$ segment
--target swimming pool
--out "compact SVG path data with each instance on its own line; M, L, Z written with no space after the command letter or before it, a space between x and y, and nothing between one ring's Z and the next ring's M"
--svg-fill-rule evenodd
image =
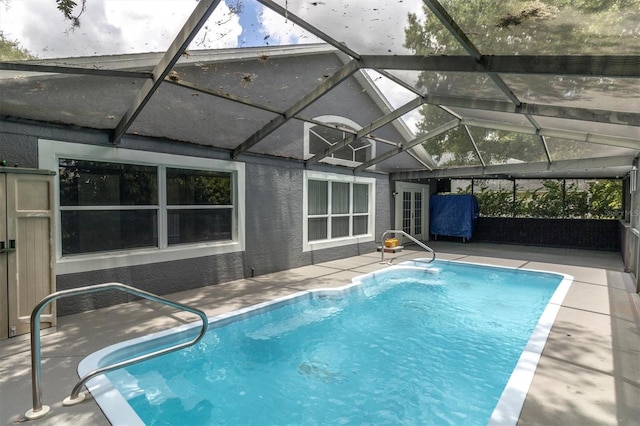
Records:
M209 333L197 346L91 379L87 386L112 424L411 424L512 424L516 422L539 357L556 314L573 278L567 275L436 260L427 270L423 264L410 262L360 277L341 289L307 292L211 319ZM192 336L194 327L186 326L109 347L86 358L79 366L80 375L105 364Z

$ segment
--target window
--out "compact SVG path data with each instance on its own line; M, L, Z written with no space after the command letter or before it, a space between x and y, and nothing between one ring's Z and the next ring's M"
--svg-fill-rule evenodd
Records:
M232 236L232 215L233 211L232 198L232 177L230 173L167 168L167 179L168 239L168 245L175 244L209 241L230 240Z
M156 167L59 158L59 178L62 254L66 255L102 251L128 249L157 246L158 196L157 171Z
M323 116L315 118L315 120L327 123L333 127L324 126L310 123L305 123L305 158L309 158L342 141L353 136L358 129L362 128L357 123L343 117L335 116ZM362 164L375 156L375 144L369 139L363 138L341 148L321 160L328 163L350 166Z
M62 254L66 255L147 247L160 247L179 244L227 240L232 240L232 173L113 163L59 158L60 203L62 240ZM158 215L159 210L167 208L167 242L158 240L158 225L164 226ZM166 176L166 185L158 185L158 173ZM166 197L158 197L159 188L166 191ZM158 199L166 199L166 205L161 205Z
M57 271L62 274L244 251L244 214L239 207L244 205L244 164L230 161L192 157L45 140L39 140L39 167L58 171L56 202L59 214L56 224L58 262Z
M305 251L314 248L325 248L367 241L373 241L374 223L374 186L375 180L370 178L359 178L315 172L305 172L305 231Z

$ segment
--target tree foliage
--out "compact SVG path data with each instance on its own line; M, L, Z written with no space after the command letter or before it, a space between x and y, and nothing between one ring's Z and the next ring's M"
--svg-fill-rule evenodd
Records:
M0 30L0 61L19 61L36 59L36 56L21 46L19 41L10 39ZM73 0L55 0L57 9L61 12L65 20L68 20L71 24L71 30L80 27L80 17L86 9L86 0L79 0L79 3ZM0 5L4 5L4 7L10 7L10 0L0 0Z
M485 180L476 180L477 186L473 188L473 193L477 197L481 216L492 217L564 218L616 219L622 217L622 181L618 179L609 179L589 181L586 188L576 180L552 179L545 179L535 188L524 188L532 185L524 180L517 180L515 186L515 195L513 184L497 187L489 185ZM461 194L472 194L472 187L469 185L456 191Z
M80 27L80 17L84 12L86 8L86 0L80 0L80 6L76 1L72 0L55 0L57 8L62 14L66 20L70 21L72 29Z
M10 40L6 37L2 31L0 31L0 61L18 61L34 59L35 57L27 50L21 47L17 41Z
M637 40L632 36L620 41L620 34L626 29L635 29L640 13L640 6L636 0L616 0L612 1L590 0L518 0L509 2L478 0L441 0L440 3L476 47L484 54L553 54L588 50L592 53L608 54L613 45L622 50L618 54L635 53ZM405 30L405 46L420 55L465 54L465 50L425 5L423 11L426 18L423 23L416 14L408 14L408 24Z
M600 180L590 183L589 191L591 196L590 201L590 209L593 217L598 218L621 217L623 208L622 199L621 195L623 187L621 180Z
M513 191L507 188L489 189L489 187L485 185L481 185L479 193L475 192L476 197L478 201L480 216L497 217L513 217L514 203ZM471 193L471 185L465 189L458 192L462 193Z
M509 55L540 54L636 54L638 45L637 24L640 20L640 2L633 0L602 1L598 0L519 0L508 2L477 0L440 0L441 4L481 54ZM423 9L425 20L413 13L408 14L404 46L418 55L468 55L467 51L425 5ZM484 99L507 100L487 75L479 73L456 73L422 72L415 87L426 93L463 97L471 93ZM540 142L535 153L517 141L523 137L514 133L510 135L477 128L475 139L489 142L482 154L486 164L502 163L510 159L526 161L545 161L544 151ZM467 133L453 130L425 142L424 147L441 166L480 164ZM598 79L582 77L551 76L535 85L535 97L539 99L564 97L567 93L581 94L591 90L602 91L606 83ZM418 133L423 134L455 117L435 106L422 106ZM576 148L577 144L567 144L567 151L557 154L574 158L582 153L582 148ZM634 82L616 82L621 96L636 90L625 91L623 86ZM525 90L533 90L527 83Z

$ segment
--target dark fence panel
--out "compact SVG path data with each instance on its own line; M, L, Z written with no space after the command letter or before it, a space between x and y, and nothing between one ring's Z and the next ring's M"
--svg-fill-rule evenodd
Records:
M620 251L620 233L618 220L564 219L505 218L479 217L471 241L559 247L611 251Z

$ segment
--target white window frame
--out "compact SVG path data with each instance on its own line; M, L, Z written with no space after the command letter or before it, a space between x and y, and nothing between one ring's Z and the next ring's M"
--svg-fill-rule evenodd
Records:
M376 182L375 178L360 177L322 172L304 170L304 176L303 199L303 252L343 246L365 242L370 242L375 240L375 206ZM336 238L331 238L328 232L328 239L308 242L308 221L309 217L308 210L308 180L315 180L331 182L366 184L369 189L367 234ZM352 199L350 202L350 217L354 217L353 210Z
M347 118L333 115L322 115L314 118L314 121L336 124L342 124L351 129L357 131L363 128L359 124ZM316 153L311 153L309 148L310 142L310 129L320 125L310 122L304 122L304 160L308 159L316 155ZM322 158L319 162L350 167L355 167L363 163L356 161L351 161L339 158L329 157ZM371 148L371 158L375 158L376 154L376 145L374 141L370 140ZM369 168L375 171L375 165Z
M38 140L38 159L40 168L57 172L60 158L146 165L158 167L159 178L158 185L160 207L158 211L158 231L159 243L158 247L122 250L62 256L60 195L58 172L55 178L55 197L56 219L55 227L56 237L56 274L65 274L140 265L245 251L245 163L152 152L41 139ZM166 167L200 170L207 170L231 173L233 185L232 192L234 208L232 216L232 240L194 243L167 246L166 241L167 228L163 225L167 222L166 195Z

